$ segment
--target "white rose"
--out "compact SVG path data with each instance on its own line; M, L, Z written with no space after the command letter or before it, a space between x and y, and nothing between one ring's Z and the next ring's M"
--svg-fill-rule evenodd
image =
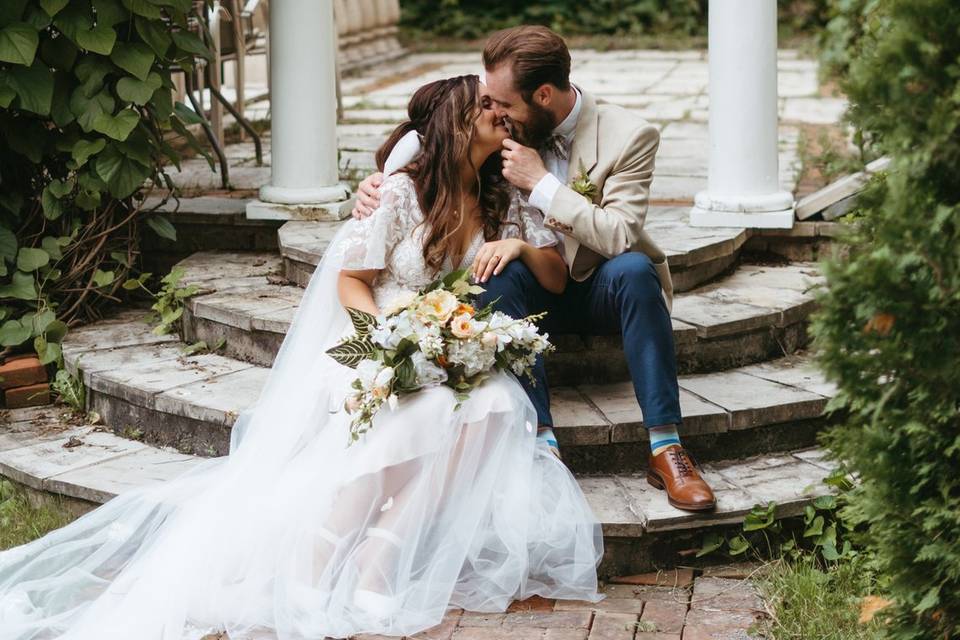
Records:
M493 348L497 346L499 341L497 334L491 331L485 331L481 337L481 342L485 347L489 348Z
M376 376L374 383L374 387L387 387L394 378L394 371L393 367L383 367Z
M409 307L416 300L417 296L416 292L410 291L405 291L394 298L387 304L383 314L391 316Z
M463 339L469 339L476 335L479 329L479 323L473 320L469 314L464 313L453 317L451 324L451 332L457 337Z
M415 371L417 383L421 386L430 386L442 383L446 381L448 376L445 370L430 360L422 352L418 351L411 355L411 359Z
M417 309L417 315L423 320L434 319L442 323L446 322L452 315L459 305L457 298L451 293L447 291L438 289L427 293L422 299Z
M359 363L356 368L357 375L364 390L369 390L374 386L377 376L383 367L382 363L378 361L369 359L365 359Z

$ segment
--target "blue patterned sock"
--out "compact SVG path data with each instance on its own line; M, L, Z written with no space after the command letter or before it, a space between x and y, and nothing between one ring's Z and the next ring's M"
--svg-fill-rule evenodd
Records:
M676 423L662 426L649 427L648 431L652 455L657 455L672 445L681 445Z
M539 426L538 429L537 438L546 442L550 446L559 448L556 438L552 428L548 426Z

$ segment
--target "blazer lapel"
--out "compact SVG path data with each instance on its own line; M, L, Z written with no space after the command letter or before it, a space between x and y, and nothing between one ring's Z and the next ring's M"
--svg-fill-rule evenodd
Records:
M599 117L596 100L591 94L577 87L581 93L581 110L574 136L568 168L568 183L574 179L580 172L580 163L589 172L597 164L598 130L598 121Z

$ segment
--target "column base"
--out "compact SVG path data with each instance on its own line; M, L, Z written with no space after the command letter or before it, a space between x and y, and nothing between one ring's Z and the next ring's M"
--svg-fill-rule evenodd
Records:
M250 201L246 207L246 218L252 220L341 220L349 217L353 204L349 189L344 185L337 185L306 190L277 188L266 184L260 191L261 199Z
M740 198L725 196L713 196L705 192L696 194L695 203L690 212L689 224L693 227L737 227L775 229L792 229L795 218L793 196L787 192L780 192L758 196L748 196Z
M352 199L338 202L321 203L283 204L253 200L247 203L246 210L246 219L251 220L275 220L338 221L349 217L353 204Z

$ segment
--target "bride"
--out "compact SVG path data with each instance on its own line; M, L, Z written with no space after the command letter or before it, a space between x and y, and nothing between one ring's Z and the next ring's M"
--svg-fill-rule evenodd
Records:
M366 633L408 636L440 623L448 607L495 613L530 595L598 601L596 569L603 552L601 529L572 474L535 435L536 412L512 374L495 373L458 406L451 389L439 385L409 396L377 415L372 430L348 446L350 417L342 408L354 373L323 353L351 330L343 304L379 314L396 296L418 289L449 269L478 267L491 256L523 260L547 288L562 290L566 271L554 246L557 238L499 177L499 148L508 131L496 117L476 76L470 75L434 82L420 89L409 104L410 121L396 130L377 156L382 159L403 136L422 134L424 154L384 181L381 207L373 217L344 223L313 276L257 403L239 415L233 428L229 456L204 460L178 477L125 492L64 527L0 555L0 640L185 640L224 630L232 638L316 639Z

